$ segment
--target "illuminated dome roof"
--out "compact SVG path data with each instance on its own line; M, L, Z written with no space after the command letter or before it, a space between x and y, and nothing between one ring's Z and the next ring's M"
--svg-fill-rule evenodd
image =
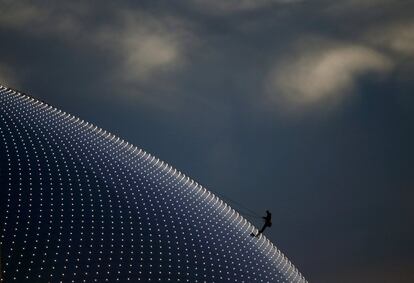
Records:
M26 95L0 86L0 184L1 282L124 282L128 281L153 282L306 282L299 272L273 244L263 236L259 238L249 237L254 227L233 209L213 194L175 169L140 149L97 127Z

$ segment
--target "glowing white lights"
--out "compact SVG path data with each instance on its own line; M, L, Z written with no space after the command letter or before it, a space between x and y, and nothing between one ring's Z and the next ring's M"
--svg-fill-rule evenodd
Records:
M299 272L271 242L264 237L257 239L249 236L254 228L234 210L210 192L180 172L142 150L99 128L39 101L10 89L0 87L0 168L1 202L0 206L2 282L18 281L37 282L122 282L129 281L154 282L306 282Z

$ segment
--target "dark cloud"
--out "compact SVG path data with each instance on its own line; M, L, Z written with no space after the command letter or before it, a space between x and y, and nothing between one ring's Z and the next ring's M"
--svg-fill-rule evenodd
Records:
M303 0L237 0L222 1L216 0L188 0L187 3L191 5L200 9L203 9L210 13L219 14L224 14L246 12L253 11L271 7L273 6L280 5L294 4Z

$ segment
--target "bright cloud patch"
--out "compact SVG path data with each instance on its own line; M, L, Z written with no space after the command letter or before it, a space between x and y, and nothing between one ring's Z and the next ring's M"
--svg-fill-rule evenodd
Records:
M316 51L305 51L298 55L289 59L284 63L275 67L268 78L266 84L269 94L284 105L295 107L306 106L322 103L329 101L335 101L339 98L347 91L351 90L355 85L359 76L370 72L379 73L383 73L389 71L392 66L392 62L385 56L371 49L365 47L352 45L350 46L333 46Z
M409 22L407 23L399 24L395 24L380 28L375 30L368 33L368 37L371 42L384 46L400 54L410 56L414 56L414 22Z
M144 81L148 80L152 77L164 72L174 70L183 65L185 61L184 52L189 43L190 34L180 22L173 18L152 17L141 13L136 15L128 14L122 17L124 21L122 25L116 28L107 29L100 33L98 40L102 45L110 49L119 56L123 65L123 77L127 79Z
M145 77L158 69L163 69L173 65L180 60L180 55L179 48L175 42L167 37L159 35L143 34L145 35L140 35L124 38L123 47L126 52L126 63L129 68L134 70L134 73L140 77Z

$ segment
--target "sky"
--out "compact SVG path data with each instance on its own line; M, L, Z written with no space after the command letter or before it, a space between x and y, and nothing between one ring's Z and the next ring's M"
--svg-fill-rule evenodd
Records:
M277 0L73 1L18 1L0 0L0 84L21 90L113 133L167 162L209 189L230 199L233 207L245 213L248 209L262 215L267 208L273 215L273 226L264 232L288 257L310 282L414 282L414 172L414 2L390 0L343 0L337 1ZM245 216L259 228L262 220Z

